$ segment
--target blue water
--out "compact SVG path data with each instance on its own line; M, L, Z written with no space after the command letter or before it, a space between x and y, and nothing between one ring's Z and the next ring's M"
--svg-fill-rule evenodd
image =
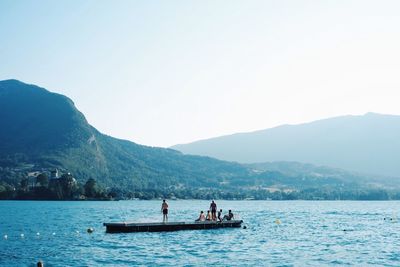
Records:
M219 266L324 266L328 265L383 266L400 266L400 224L396 217L400 209L400 202L308 201L217 201L218 208L234 210L245 222L247 229L222 229L157 233L106 234L102 223L106 221L157 221L161 220L160 201L77 202L56 202L0 201L0 266L35 266L36 261L41 260L48 266L199 266L207 264ZM170 221L194 220L200 209L206 210L210 202L193 200L194 201L170 201ZM85 231L92 226L95 231L91 235Z

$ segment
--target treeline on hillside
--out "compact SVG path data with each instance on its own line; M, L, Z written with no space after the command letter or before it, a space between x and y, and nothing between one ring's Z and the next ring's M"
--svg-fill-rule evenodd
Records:
M2 181L0 183L0 199L31 200L107 200L113 198L103 187L99 186L95 180L91 178L87 180L85 184L81 184L69 173L63 174L60 178L54 179L49 179L46 173L41 173L36 178L34 182L31 184L29 178L23 177L20 181L18 185L14 186Z
M239 189L189 188L174 188L159 190L161 189L143 189L134 191L118 188L105 188L99 185L94 179L90 179L83 185L78 182L69 174L65 174L56 181L45 182L48 181L42 176L38 176L38 183L34 187L28 184L26 179L22 179L20 183L17 187L12 186L0 181L0 199L33 200L102 200L125 199L138 199L147 200L164 198L171 199L205 199L248 200L400 200L400 191L396 191L380 189L352 189L348 190L331 188L312 188L300 190L288 191L280 191L282 190L271 191L263 189Z
M273 192L267 190L261 189L250 190L246 189L241 189L237 190L233 189L220 190L207 188L194 188L188 189L176 189L161 191L153 189L149 189L135 192L118 192L122 199L128 199L134 198L143 199L158 199L162 198L175 199L202 199L206 200L213 199L240 200L400 200L400 191L394 191L379 189L346 190L313 188L296 191L287 192L278 190Z
M241 200L245 199L256 200L400 200L400 191L369 188L362 189L349 187L323 186L293 190L266 189L261 187L256 189L238 185L222 186L205 186L201 187L197 186L173 186L174 182L168 187L161 187L155 183L151 183L147 186L139 185L134 189L120 185L118 187L108 188L103 187L95 180L90 178L83 184L79 183L71 174L67 172L56 178L53 177L49 178L47 172L43 172L35 177L29 177L21 172L4 172L4 168L0 174L11 174L9 175L1 175L0 186L0 199L33 200L100 200L123 199L143 199L147 200L152 199L166 198L171 199L214 199ZM20 181L14 185L15 181Z

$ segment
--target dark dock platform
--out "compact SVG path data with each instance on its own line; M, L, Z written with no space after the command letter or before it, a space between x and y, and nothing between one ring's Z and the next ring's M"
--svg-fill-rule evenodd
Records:
M217 228L239 228L243 222L242 220L231 220L229 221L217 222L213 221L193 222L185 222L147 223L133 223L123 222L107 223L103 223L104 226L106 226L106 233L117 233L140 232L161 232L168 231L191 230L216 229Z

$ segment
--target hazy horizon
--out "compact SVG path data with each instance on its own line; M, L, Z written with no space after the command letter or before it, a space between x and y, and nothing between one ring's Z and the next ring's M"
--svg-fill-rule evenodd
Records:
M339 1L335 2L295 1L219 1L188 2L184 1L117 1L2 1L0 3L0 33L3 37L0 46L0 79L18 79L70 97L92 125L104 133L146 145L166 147L229 134L254 131L286 124L297 124L344 115L360 115L370 112L400 115L398 101L400 81L397 77L400 69L400 35L398 10L400 1Z

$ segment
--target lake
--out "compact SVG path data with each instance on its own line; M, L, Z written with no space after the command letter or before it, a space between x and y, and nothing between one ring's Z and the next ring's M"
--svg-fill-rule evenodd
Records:
M263 201L216 201L217 205L225 211L230 209L242 219L247 228L149 233L106 234L102 222L129 221L146 222L163 220L160 211L161 201L68 202L28 201L0 201L0 266L34 266L39 259L47 266L198 266L207 264L218 266L325 266L329 265L384 266L400 266L400 224L397 217L400 210L399 201ZM190 200L169 201L170 210L169 221L193 221L198 215L199 211L208 209L210 201ZM92 234L86 233L89 227L95 228Z

